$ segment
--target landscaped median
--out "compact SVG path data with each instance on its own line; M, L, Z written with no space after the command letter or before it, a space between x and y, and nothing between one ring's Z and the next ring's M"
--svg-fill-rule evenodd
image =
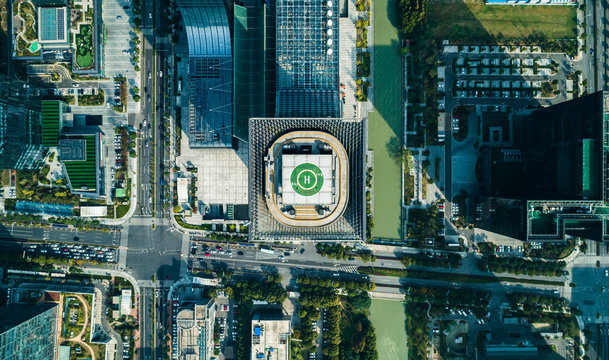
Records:
M504 282L521 283L541 285L564 286L564 282L560 281L542 280L489 275L458 274L445 272L438 272L422 270L386 268L368 267L358 267L358 272L361 274L383 276L432 280L453 282L474 283L489 283Z

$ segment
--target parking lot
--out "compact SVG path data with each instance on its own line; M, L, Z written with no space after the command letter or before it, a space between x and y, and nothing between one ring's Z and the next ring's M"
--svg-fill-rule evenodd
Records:
M514 52L499 46L445 46L442 58L445 65L444 77L438 84L439 91L445 93L445 109L449 113L456 104L509 105L517 110L530 105L549 105L565 101L570 94L566 93L568 73L574 68L572 62L565 54L543 53L536 47L520 47ZM546 89L545 94L542 90L542 86ZM555 90L559 95L552 94Z
M128 0L110 0L103 3L103 16L105 24L113 24L110 26L106 26L106 42L104 48L104 75L108 78L113 78L118 76L122 76L126 78L128 82L128 87L139 86L139 73L134 70L134 65L132 58L131 42L135 34L132 29L132 25L133 13ZM130 95L128 98L128 111L135 109L135 103ZM143 42L143 37L140 33L139 37Z
M53 243L51 244L31 244L27 245L27 254L31 256L35 256L39 255L43 256L58 257L69 259L92 261L107 262L113 263L117 261L117 253L115 249L105 247L70 244Z
M130 43L132 35L134 35L131 24L133 14L130 8L126 9L123 7L129 7L129 0L110 0L103 3L103 16L106 27L106 42L104 55L105 71L105 76L110 78L122 75L128 78L133 78L135 73L131 59L130 50Z

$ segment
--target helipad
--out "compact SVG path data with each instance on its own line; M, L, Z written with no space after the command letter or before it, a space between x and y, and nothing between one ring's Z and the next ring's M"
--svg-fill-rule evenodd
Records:
M283 204L329 204L332 202L331 193L331 176L332 155L283 155L282 162Z

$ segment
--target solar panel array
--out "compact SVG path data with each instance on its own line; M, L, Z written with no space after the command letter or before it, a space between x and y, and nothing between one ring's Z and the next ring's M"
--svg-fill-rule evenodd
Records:
M65 9L63 8L58 8L56 14L57 14L56 18L57 32L57 39L60 40L65 40L65 25L63 20L64 18Z

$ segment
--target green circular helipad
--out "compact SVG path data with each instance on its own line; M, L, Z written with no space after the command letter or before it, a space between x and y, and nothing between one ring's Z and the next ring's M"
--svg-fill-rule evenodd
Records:
M305 196L310 196L319 192L323 186L324 178L321 169L316 165L309 163L303 163L295 167L290 177L292 188L299 194Z

